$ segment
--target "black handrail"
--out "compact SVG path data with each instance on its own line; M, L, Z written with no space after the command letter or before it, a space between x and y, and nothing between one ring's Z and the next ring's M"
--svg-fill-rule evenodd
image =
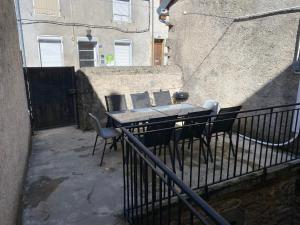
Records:
M246 113L263 111L268 110L272 111L268 114L273 113L274 109L290 107L295 106L299 106L300 108L300 103L295 103L293 104L280 105L276 106L268 107L258 109L244 110L238 111L239 116L240 115ZM218 115L216 114L211 114L213 115L206 116L192 117L188 118L184 117L173 120L166 120L162 122L158 122L150 123L153 125L164 123L174 122L183 122L190 119L197 118L203 118L207 117L214 118ZM125 126L127 129L144 127L146 125L142 124L133 124L135 125L130 124L132 125L127 125ZM222 113L223 116L225 116L233 114L235 112L230 112L226 113ZM280 112L282 112L281 110ZM142 122L141 120L140 122Z
M196 193L179 179L176 174L172 171L156 156L146 147L128 130L126 128L122 128L122 130L135 145L148 157L153 161L155 165L159 167L171 180L183 190L185 194L193 200L207 215L210 218L216 223L220 225L231 225L219 214L204 200Z

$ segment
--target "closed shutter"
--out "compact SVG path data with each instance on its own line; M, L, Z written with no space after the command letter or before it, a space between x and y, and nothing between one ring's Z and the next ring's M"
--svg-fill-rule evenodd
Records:
M131 66L131 44L128 42L116 42L115 45L115 65L118 66Z
M117 21L123 21L128 22L130 19L130 4L129 0L113 0L113 19Z
M60 8L59 4L59 0L34 0L34 10L36 14L54 15L59 15Z
M41 39L43 40L39 40L40 55L41 65L43 67L56 67L63 66L62 51L62 45L60 40L49 40Z

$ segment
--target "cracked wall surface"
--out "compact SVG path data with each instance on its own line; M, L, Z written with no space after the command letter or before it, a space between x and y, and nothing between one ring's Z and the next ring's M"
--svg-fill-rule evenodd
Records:
M299 77L292 72L292 65L295 53L297 36L299 36L300 0L289 1L269 0L258 1L212 0L185 0L175 2L170 8L170 22L173 26L169 33L170 60L171 64L181 66L184 79L182 89L190 93L190 103L201 104L208 99L213 99L219 101L223 107L242 104L246 108L252 108L291 103L295 103ZM251 18L240 21L236 18L250 17ZM252 16L257 14L267 15L258 17ZM297 8L299 10L286 10ZM276 13L267 13L272 11Z

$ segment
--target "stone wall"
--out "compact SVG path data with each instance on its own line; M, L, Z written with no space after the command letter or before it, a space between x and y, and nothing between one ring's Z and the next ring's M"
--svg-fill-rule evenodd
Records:
M105 96L113 94L125 94L127 105L130 110L132 106L130 94L148 91L153 104L153 92L163 90L170 90L171 95L176 91L180 90L182 86L182 73L179 67L173 66L159 67L114 67L92 68L86 68L76 72L77 76L79 119L81 129L87 129L91 128L88 117L88 112L92 112L99 116L99 117L104 125L106 121L105 110L106 112Z
M17 224L17 217L20 197L22 189L23 177L27 162L27 158L31 135L25 90L24 79L22 70L21 55L19 49L16 20L13 1L9 0L0 0L0 77L0 225L13 225Z
M253 108L290 103L295 103L299 77L292 72L292 65L296 49L296 41L299 36L299 12L291 11L246 19L242 21L235 18L268 12L273 10L278 11L288 8L299 6L299 0L256 0L252 1L244 0L207 0L201 1L187 0L185 1L176 1L170 8L170 22L173 26L169 32L170 64L182 66L184 79L183 84L183 90L189 91L192 102L203 102L207 99L214 99L220 102L222 106L230 106L242 104L246 108Z
M276 169L276 171L269 171L266 176L262 175L252 175L232 181L227 185L222 184L211 189L209 195L208 202L211 206L228 220L231 224L240 225L248 224L249 225L295 225L300 224L300 168L299 161L293 165L290 165L284 168L282 167Z

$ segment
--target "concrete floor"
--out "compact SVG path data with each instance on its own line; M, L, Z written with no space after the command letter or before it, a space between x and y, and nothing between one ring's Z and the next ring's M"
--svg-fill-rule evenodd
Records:
M29 166L24 189L24 197L23 201L24 205L22 217L23 225L117 225L124 224L122 213L123 207L123 189L121 148L116 151L108 151L102 167L99 167L100 152L101 147L99 143L95 156L91 156L95 133L93 132L83 132L73 127L65 127L37 132L33 137L33 147L29 162Z
M101 143L99 144L95 156L91 155L95 136L95 132L83 132L73 127L65 127L37 132L33 138L33 148L25 185L23 220L23 225L116 225L125 224L122 214L123 206L123 179L121 146L118 146L118 151L110 150L105 155L103 166L99 167ZM195 142L193 146L194 152L185 145L184 170L180 170L176 162L176 172L179 177L183 177L183 181L192 188L196 188L205 184L205 177L208 176L208 184L234 176L235 156L228 157L229 149L229 139L225 137L223 146L221 138L217 143L217 148L213 140L211 144L215 161L205 164L203 157L199 157L199 143ZM236 175L243 174L256 168L264 162L259 160L259 155L254 153L255 145L245 140L244 149L239 146L236 163L237 168ZM259 145L258 147L262 159L266 158L266 165L276 164L275 151L278 154L278 159L282 158L288 160L295 156L285 153L280 150L274 151L273 158L271 149ZM167 153L166 164L171 168L170 158ZM149 196L151 196L151 181L149 177ZM224 148L224 157L222 162L222 152ZM160 158L163 160L164 154ZM235 135L233 139L235 144Z

